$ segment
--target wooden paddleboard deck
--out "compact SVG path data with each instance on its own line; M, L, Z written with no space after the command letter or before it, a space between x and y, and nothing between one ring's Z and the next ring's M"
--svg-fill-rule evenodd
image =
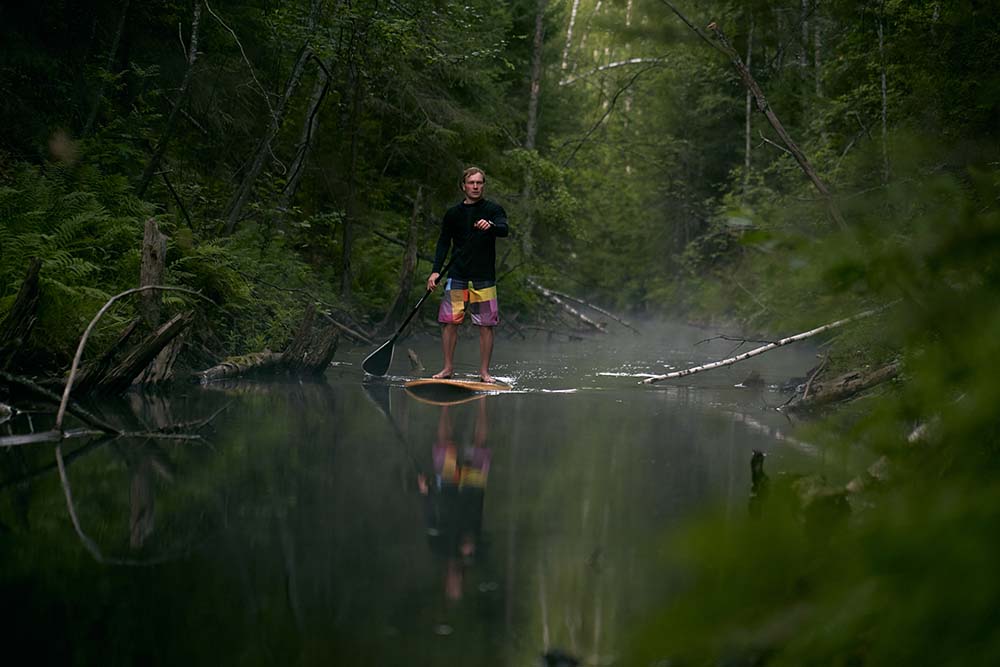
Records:
M511 385L498 382L492 383L487 383L476 380L470 380L450 378L450 379L422 378L409 381L404 384L405 389L415 389L420 388L429 389L433 388L448 389L453 389L471 392L493 392L506 391L512 389Z

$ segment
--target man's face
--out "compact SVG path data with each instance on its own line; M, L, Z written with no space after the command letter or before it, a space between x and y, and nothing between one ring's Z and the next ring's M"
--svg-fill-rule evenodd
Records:
M485 180L483 174L479 173L471 173L465 180L463 184L463 189L465 193L467 201L471 202L475 202L482 199Z

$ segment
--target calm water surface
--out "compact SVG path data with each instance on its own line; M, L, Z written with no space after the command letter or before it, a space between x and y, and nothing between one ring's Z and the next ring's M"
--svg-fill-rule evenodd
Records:
M388 377L365 382L359 364L370 349L343 349L323 382L241 382L187 388L165 398L135 395L95 407L132 431L209 419L203 442L139 439L65 441L61 448L67 483L61 481L52 444L0 449L0 577L8 619L2 626L8 647L22 645L42 663L88 664L533 665L544 649L558 647L596 664L615 664L637 620L670 594L673 579L662 564L670 533L700 511L718 507L736 519L746 513L751 449L766 450L772 469L820 468L835 476L842 464L789 435L786 417L768 408L787 399L772 386L756 389L735 386L756 369L771 386L805 372L816 360L806 347L779 350L744 364L688 378L680 384L638 385L640 376L728 356L736 344L720 340L694 345L710 334L665 324L642 336L623 335L576 342L498 340L494 372L516 390L442 407L401 388L411 372L405 348L412 347L433 373L441 359L434 339L401 342ZM20 414L0 427L2 434L47 428L51 414ZM459 372L474 372L477 340L464 334L459 343Z

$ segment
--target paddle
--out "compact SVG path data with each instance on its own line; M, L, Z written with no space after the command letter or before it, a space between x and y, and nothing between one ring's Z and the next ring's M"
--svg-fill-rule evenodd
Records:
M365 358L362 364L363 370L369 374L379 376L385 375L391 363L394 349L394 343L418 311L433 290L428 289L420 299L391 338ZM446 274L455 258L454 253L440 272L439 280Z

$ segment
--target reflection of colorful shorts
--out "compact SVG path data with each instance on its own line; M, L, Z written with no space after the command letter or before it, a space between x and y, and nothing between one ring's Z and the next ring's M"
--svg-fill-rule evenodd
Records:
M497 297L495 281L467 281L449 278L445 285L445 291L439 310L438 321L442 323L459 324L463 322L466 310L471 314L473 324L480 326L496 326L499 322Z

